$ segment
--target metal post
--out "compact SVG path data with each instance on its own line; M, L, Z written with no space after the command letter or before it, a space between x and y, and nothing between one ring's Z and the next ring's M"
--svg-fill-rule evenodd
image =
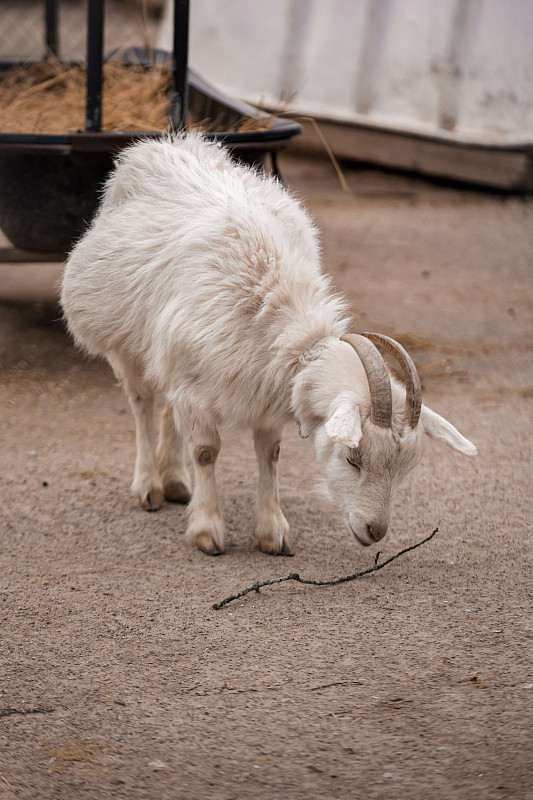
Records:
M173 52L172 57L172 87L170 117L171 126L173 130L184 130L187 126L188 104L188 88L187 75L188 53L189 11L189 0L174 0Z
M45 0L45 20L46 40L47 54L51 53L57 57L58 55L58 17L57 0Z
M86 123L85 128L87 132L101 132L102 120L102 71L103 49L104 7L104 0L89 0L88 5L87 67Z

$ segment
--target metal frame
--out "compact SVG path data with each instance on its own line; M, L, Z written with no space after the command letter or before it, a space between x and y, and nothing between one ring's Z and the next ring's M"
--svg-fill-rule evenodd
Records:
M87 27L87 82L85 131L95 133L102 132L102 109L103 47L105 20L105 0L88 0ZM172 81L170 119L173 130L182 130L187 127L188 105L188 85L187 81L189 22L189 0L174 0L174 19L172 65ZM59 52L57 0L45 0L45 31L47 51L57 57Z
M68 176L60 178L61 191L76 192L80 180L82 189L81 213L72 195L71 215L90 213L83 208L87 193L87 165L91 164L89 172L98 181L100 172L106 168L108 156L142 137L161 137L160 131L102 131L102 94L105 0L88 0L87 29L87 91L84 130L71 131L64 135L0 133L0 165L2 169L2 190L9 201L4 210L9 209L8 221L17 246L0 249L0 262L49 261L64 261L65 234L60 224L55 241L61 242L51 253L27 248L28 242L51 241L52 235L45 223L40 240L39 225L33 239L20 234L20 219L27 211L24 199L20 197L18 174L12 172L23 168L13 159L20 158L24 169L35 170L33 159L40 159L37 180L43 180L42 190L45 195L55 186L53 175ZM272 173L282 180L276 158L276 151L285 146L292 137L301 132L301 126L292 120L276 117L224 94L209 84L188 67L189 0L174 0L174 36L171 63L172 78L169 116L172 130L186 130L189 111L200 118L225 118L229 127L205 134L207 138L221 142L240 160L265 167L265 158L270 157ZM57 0L45 0L45 23L48 52L59 58ZM242 132L232 125L245 116L266 120L268 124L255 130ZM142 48L130 48L140 64L148 66L152 59L170 55L159 50L149 54ZM58 159L58 167L50 166L48 159ZM4 70L13 64L0 64Z
M100 132L102 125L102 82L104 22L105 0L89 0L88 6L87 37L87 93L85 130L89 132ZM171 102L170 119L173 130L183 130L187 127L188 104L187 70L188 60L189 16L189 0L174 0L174 26L173 37ZM46 0L47 4L54 4L56 0ZM47 40L49 33L47 24Z

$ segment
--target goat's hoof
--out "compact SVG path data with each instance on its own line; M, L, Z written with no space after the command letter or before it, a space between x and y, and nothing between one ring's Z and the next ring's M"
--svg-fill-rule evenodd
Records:
M165 499L171 502L185 504L189 503L191 497L191 493L185 484L180 481L171 481L166 483L163 490Z
M259 539L259 549L263 552L272 555L294 556L294 554L292 550L288 539L286 535L283 535L282 541L280 546L279 542L275 542L271 537L263 537Z
M163 492L161 489L153 488L143 496L140 497L140 503L141 507L147 511L151 512L155 511L159 509L163 503Z
M210 533L206 531L198 533L194 537L195 543L199 550L209 555L219 555L224 553L224 549L217 544Z

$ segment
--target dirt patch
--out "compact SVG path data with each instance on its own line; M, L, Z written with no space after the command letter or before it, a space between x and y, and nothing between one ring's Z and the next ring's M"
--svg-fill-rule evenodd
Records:
M95 757L103 748L99 745L81 746L75 743L71 743L65 746L47 746L42 749L46 756L63 763L80 762L87 762L96 763Z
M426 403L450 418L479 447L480 457L470 461L433 443L398 495L390 532L379 546L383 560L440 527L432 542L359 581L331 587L305 586L292 582L254 592L216 612L212 603L252 583L292 572L322 580L372 567L376 553L358 548L336 516L310 490L317 476L311 451L291 428L281 445L282 503L292 531L293 559L272 558L259 552L252 536L256 472L251 438L245 434L223 442L217 473L229 535L226 555L214 559L191 548L183 539L186 510L170 503L153 515L142 511L129 494L134 450L133 425L125 399L105 363L84 361L64 334L56 307L4 304L0 308L0 483L3 501L0 522L0 709L16 710L0 717L0 794L31 800L86 797L164 800L269 798L488 800L533 798L530 733L533 695L532 652L531 422L533 385L531 267L533 208L530 201L493 197L366 171L346 172L354 197L345 197L329 164L283 159L282 168L292 187L305 199L323 231L325 262L365 327L411 332L425 343L411 351L422 370Z

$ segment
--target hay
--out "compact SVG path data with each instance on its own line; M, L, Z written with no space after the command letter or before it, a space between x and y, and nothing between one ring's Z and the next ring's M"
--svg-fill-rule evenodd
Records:
M0 75L0 132L64 135L85 128L86 65L70 65L51 60L16 66ZM140 131L169 131L171 72L163 66L155 65L149 68L110 62L103 66L103 130ZM245 116L231 129L236 131L267 130L271 124L268 118L255 119ZM210 120L197 120L190 118L187 123L190 129L209 131L216 130Z

